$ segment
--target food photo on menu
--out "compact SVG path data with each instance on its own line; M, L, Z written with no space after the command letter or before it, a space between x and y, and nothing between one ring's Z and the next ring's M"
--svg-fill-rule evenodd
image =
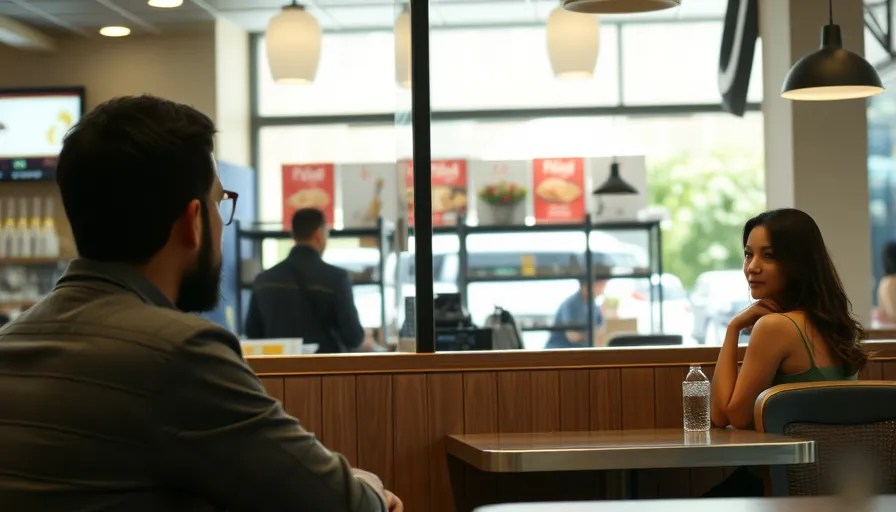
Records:
M311 164L282 164L283 221L285 230L291 229L290 222L294 213L302 208L314 208L322 211L329 225L333 226L335 209L334 202L334 163L313 163Z
M537 159L533 161L533 177L535 197L534 205L536 222L581 222L585 217L584 178L584 160L580 158L558 158L554 159Z

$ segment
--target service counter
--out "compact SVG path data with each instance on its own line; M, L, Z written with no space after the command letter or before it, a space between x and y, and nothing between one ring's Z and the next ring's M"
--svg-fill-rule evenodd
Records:
M612 486L602 473L528 473L524 475L496 475L477 471L445 456L445 436L463 434L679 428L682 424L681 384L690 365L699 363L710 378L719 347L646 348L408 354L403 353L249 358L250 363L272 395L330 448L345 455L355 465L377 473L404 501L408 510L454 511L502 500L573 499L600 499ZM637 474L640 497L697 497L726 476L727 468L646 470ZM874 356L860 378L896 380L896 340L869 341Z

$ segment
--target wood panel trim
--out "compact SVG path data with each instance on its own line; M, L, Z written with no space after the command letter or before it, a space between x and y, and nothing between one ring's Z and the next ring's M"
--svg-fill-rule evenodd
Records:
M470 372L513 370L542 370L684 366L693 364L714 365L717 358L719 347L692 347L646 348L619 349L608 348L575 350L463 352L428 354L354 354L271 357L247 357L249 364L259 376L271 377L293 375L320 375L386 373L392 374L407 373ZM867 342L867 346L872 352L874 361L896 360L896 340ZM740 347L740 356L743 356L744 347Z

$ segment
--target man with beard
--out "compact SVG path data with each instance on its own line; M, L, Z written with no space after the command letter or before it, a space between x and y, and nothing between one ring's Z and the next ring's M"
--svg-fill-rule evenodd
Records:
M222 188L212 154L215 129L211 119L187 106L150 96L117 98L95 108L66 136L57 167L57 180L80 257L73 261L50 294L0 331L0 425L0 503L3 510L67 511L74 510L115 511L295 510L362 511L401 510L401 504L374 475L352 469L341 455L332 454L271 398L241 356L239 341L233 334L191 313L213 309L219 297L223 226L230 222L237 195Z

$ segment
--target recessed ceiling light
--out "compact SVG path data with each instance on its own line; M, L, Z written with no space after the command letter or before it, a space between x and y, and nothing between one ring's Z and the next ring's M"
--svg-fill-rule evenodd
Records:
M120 26L105 26L107 27L102 27L99 31L100 34L107 37L122 37L127 36L132 32L128 27Z
M183 4L183 0L148 0L148 5L153 7L160 8L175 8L180 6Z

